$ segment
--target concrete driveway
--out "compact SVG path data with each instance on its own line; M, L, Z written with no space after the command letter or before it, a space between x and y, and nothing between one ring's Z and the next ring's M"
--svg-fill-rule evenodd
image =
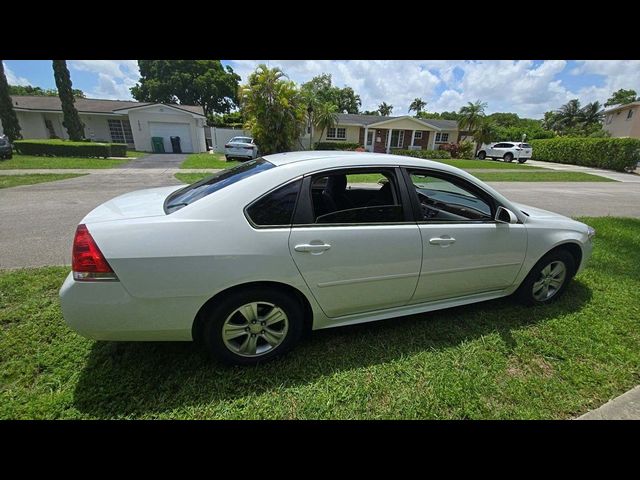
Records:
M188 154L178 154L168 153L166 154L149 154L132 160L117 168L128 169L156 169L179 168L181 164L186 158Z
M0 190L0 268L12 268L47 265L70 265L70 252L75 228L84 215L101 203L120 194L139 189L180 184L173 176L178 170L174 168L151 168L140 165L160 161L181 162L169 155L150 155L136 163L136 167L95 171L83 177L55 182L10 188ZM499 182L491 185L512 200L571 216L628 216L640 218L640 183L605 182L591 183L574 182L570 183L548 182Z

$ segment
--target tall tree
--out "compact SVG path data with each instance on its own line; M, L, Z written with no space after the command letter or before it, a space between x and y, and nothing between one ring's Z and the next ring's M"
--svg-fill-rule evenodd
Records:
M391 115L393 108L393 106L386 103L387 102L382 102L378 107L378 112L379 112L381 116L387 116Z
M409 112L414 111L416 112L416 116L419 117L422 112L422 110L426 107L427 103L420 98L415 98L411 104L410 105L408 110Z
M251 130L256 142L260 147L262 153L268 154L289 151L302 132L305 125L306 105L294 82L290 81L283 71L278 68L271 69L261 63L249 76L246 84L240 87L240 101L246 121L246 127Z
M496 123L492 120L486 117L481 119L477 125L473 134L474 141L476 142L476 153L480 148L482 144L487 144L499 139L498 138L498 132Z
M556 117L556 126L563 130L575 128L580 121L581 116L580 112L581 108L579 99L572 99L555 111Z
M79 141L83 139L84 135L84 125L81 121L74 104L75 101L73 93L71 78L65 60L53 60L53 66L54 76L63 113L63 125L67 131L70 140L75 141Z
M635 101L639 101L640 97L637 97L636 91L631 89L627 90L623 89L619 89L618 91L614 92L604 105L606 107L621 104L626 104L631 103Z
M228 113L237 103L237 95L240 78L230 66L224 67L219 60L138 60L141 78L139 82L131 90L133 97L139 101L148 102L169 103L199 105L203 107L206 116L215 113Z
M316 108L313 114L314 124L320 131L319 139L321 139L323 135L325 130L335 127L338 121L337 113L337 108L334 104L326 102L320 105Z
M474 135L481 123L487 103L478 100L475 102L470 102L465 106L461 107L459 111L459 126L460 130L468 131L470 135L474 136Z
M322 74L314 77L309 81L302 84L300 89L302 95L307 103L311 104L315 108L323 104L328 103L335 105L338 113L348 113L357 114L361 105L361 100L359 95L357 95L351 87L340 88L333 85L331 74Z
M12 100L10 96L8 84L4 70L3 61L0 59L0 121L2 125L4 133L8 137L11 142L21 138L21 130L17 116L13 108Z
M50 96L54 97L58 96L58 91L55 89L43 89L40 87L34 87L30 85L23 86L21 85L9 85L9 91L11 95L34 96ZM73 89L72 92L75 98L81 98L87 98L86 97L83 91L79 89Z
M600 125L604 116L603 111L601 104L597 101L586 104L586 105L580 109L579 116L579 121L586 127L597 125Z

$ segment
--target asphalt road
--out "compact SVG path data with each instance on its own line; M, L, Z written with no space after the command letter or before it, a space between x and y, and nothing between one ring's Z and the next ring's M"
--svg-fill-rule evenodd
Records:
M120 194L139 189L179 184L173 176L175 169L160 169L134 170L123 169L116 172L86 175L78 178L0 190L0 269L49 265L70 265L70 252L75 228L84 215L103 202ZM591 183L575 182L569 183L547 182L503 182L490 184L514 201L572 216L628 216L640 218L640 183Z

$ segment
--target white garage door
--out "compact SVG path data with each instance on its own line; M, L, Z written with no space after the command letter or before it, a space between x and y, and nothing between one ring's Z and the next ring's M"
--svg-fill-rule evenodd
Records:
M180 137L180 143L182 152L194 152L193 147L189 124L181 123L149 122L150 136L153 137L164 137L164 146L165 152L171 152L173 151L170 139L171 136L176 136Z

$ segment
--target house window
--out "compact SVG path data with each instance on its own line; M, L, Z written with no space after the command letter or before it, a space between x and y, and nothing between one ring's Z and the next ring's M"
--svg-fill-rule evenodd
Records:
M391 135L391 142L390 147L393 148L400 148L403 146L404 134L404 130L392 130Z
M130 123L128 119L122 120L108 119L108 123L110 132L111 140L116 143L121 143L134 144Z
M438 143L444 143L448 142L449 137L449 133L445 133L438 132L436 135L435 142Z
M327 139L345 140L346 138L346 128L329 128L327 131Z
M416 131L415 134L414 138L417 139L422 139L422 133L424 132L420 131Z
M633 109L630 109L627 114L627 115L626 119L628 120L632 118L634 111Z

